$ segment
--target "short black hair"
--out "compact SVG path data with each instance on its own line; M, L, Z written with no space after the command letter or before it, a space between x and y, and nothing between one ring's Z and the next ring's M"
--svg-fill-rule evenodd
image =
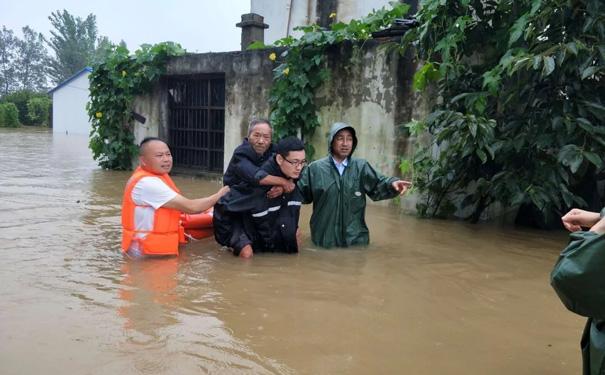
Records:
M155 137L145 137L141 142L139 146L139 155L142 155L144 147L146 144L152 141L160 141L164 143L166 143L165 141L159 138Z
M298 138L293 136L289 136L280 140L277 145L277 153L284 158L292 151L300 151L304 150L304 145L302 141Z
M252 132L253 128L258 124L267 124L271 129L271 131L273 131L273 127L268 119L262 118L253 118L250 122L248 126L248 135L249 137Z

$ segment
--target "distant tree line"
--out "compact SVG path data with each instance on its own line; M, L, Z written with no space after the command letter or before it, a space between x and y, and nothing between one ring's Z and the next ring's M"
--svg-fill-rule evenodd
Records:
M46 93L49 88L59 84L91 64L100 51L113 44L105 37L99 37L96 24L96 15L90 14L84 19L72 15L66 10L51 13L49 19L54 29L50 31L51 37L47 39L43 34L32 30L28 25L22 28L23 39L16 36L13 31L3 26L0 32L0 126L43 125L48 126L50 122L50 108L52 101ZM48 54L47 45L52 50L52 54Z

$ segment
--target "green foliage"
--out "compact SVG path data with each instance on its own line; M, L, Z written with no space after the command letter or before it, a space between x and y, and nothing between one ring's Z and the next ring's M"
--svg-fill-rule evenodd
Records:
M94 159L99 161L100 166L107 169L126 170L131 169L131 158L139 152L134 142L130 105L135 95L147 92L151 86L152 82L156 81L164 71L167 57L183 55L185 51L179 45L172 42L166 42L152 46L144 43L132 56L124 45L117 46L109 45L104 52L104 56L92 65L93 71L89 76L90 86L90 102L87 108L92 124L90 147L93 152Z
M85 20L70 14L66 9L62 11L52 12L48 18L55 30L50 31L52 36L48 42L55 56L48 59L48 73L55 84L59 84L87 66L92 59L96 51L97 35L96 17L90 13Z
M20 89L25 89L33 91L43 91L46 87L46 74L47 52L44 46L44 39L41 33L38 33L26 26L22 28L23 35L23 39L14 36L12 30L8 30L5 26L0 32L0 93L5 95Z
M18 53L15 61L16 65L16 75L21 88L36 91L43 90L46 86L47 51L44 46L44 38L42 34L38 33L26 26L22 28L24 39L18 41Z
M0 127L20 127L21 125L19 118L19 112L17 108L14 103L0 103Z
M14 103L18 110L18 116L20 124L30 124L30 120L28 116L28 103L32 98L37 98L48 99L47 95L42 93L36 93L30 90L23 90L15 91L2 97L1 102L8 103Z
M48 126L50 123L50 106L52 102L51 98L45 97L34 97L28 101L27 105L28 111L28 118L30 119L30 123L34 125L39 125Z
M16 68L15 63L16 51L18 43L18 38L14 36L13 31L3 26L0 32L0 93L5 95L13 91L18 87L17 83Z
M388 10L383 8L368 15L360 20L352 20L347 24L340 22L333 23L330 29L322 28L315 24L294 28L305 33L298 39L291 36L278 40L274 45L287 48L278 58L273 53L269 56L280 64L274 69L274 83L270 95L270 100L272 107L270 118L275 130L274 136L278 139L286 136L297 135L300 129L303 139L312 135L315 129L319 124L314 103L315 91L321 84L329 79L329 71L323 67L326 59L325 50L330 46L344 41L361 42L371 38L371 33L391 26L396 18L401 18L408 12L409 5L396 2L390 2L392 9ZM309 158L313 157L314 149L304 141ZM254 43L249 49L269 47L259 43ZM355 46L359 50L359 45Z
M435 83L438 98L431 114L421 124L431 134L428 147L421 146L413 161L416 185L424 197L417 210L429 216L439 215L444 206L451 212L451 202L461 202L461 207L470 207L470 219L475 222L486 207L497 201L506 207L524 203L535 205L547 218L572 206L583 206L587 203L575 193L577 185L602 170L605 147L605 67L605 15L603 2L598 0L554 0L494 1L472 0L460 1L425 0L417 17L421 25L405 35L400 46L402 54L413 41L419 58L425 61L415 80L415 88L424 89L430 81ZM441 151L437 156L432 152L436 147Z

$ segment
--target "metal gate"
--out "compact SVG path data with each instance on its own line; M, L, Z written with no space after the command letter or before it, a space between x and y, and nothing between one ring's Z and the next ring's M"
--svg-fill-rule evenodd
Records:
M175 167L194 169L223 173L224 135L225 113L225 81L223 77L211 77L170 79L168 83L169 117L168 139L173 158Z

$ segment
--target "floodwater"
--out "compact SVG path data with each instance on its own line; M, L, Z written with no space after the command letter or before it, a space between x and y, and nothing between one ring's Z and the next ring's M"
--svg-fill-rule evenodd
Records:
M244 260L232 256L211 239L185 244L178 259L135 261L124 258L120 251L120 210L123 187L130 173L100 170L90 156L86 138L52 134L42 129L0 130L0 374L344 374L483 375L487 374L564 375L581 373L579 342L585 319L566 311L549 285L549 273L568 236L562 232L546 232L436 220L430 221L399 214L396 208L370 205L367 213L373 242L367 249L323 250L311 245L308 224L311 207L304 207L302 215L303 249L299 255L271 254ZM219 183L178 177L174 180L186 197L199 197L217 191Z

